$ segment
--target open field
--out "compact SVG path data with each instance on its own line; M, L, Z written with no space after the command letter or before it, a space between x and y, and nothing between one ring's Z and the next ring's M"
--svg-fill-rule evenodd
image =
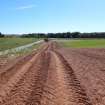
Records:
M80 48L76 49L72 48L66 48L59 46L57 42L50 41L50 42L42 44L39 49L26 56L22 57L19 58L10 64L1 69L0 70L0 105L17 105L15 104L22 105L105 105L105 92L104 94L105 88L105 73L104 75L105 69L105 49L103 48L98 49L96 48L86 48L82 49Z
M13 48L25 45L31 43L36 42L34 41L38 41L38 39L32 38L0 38L0 51L1 51Z
M88 39L82 40L83 39L79 40L65 40L61 41L62 45L66 47L77 48L105 48L105 39Z

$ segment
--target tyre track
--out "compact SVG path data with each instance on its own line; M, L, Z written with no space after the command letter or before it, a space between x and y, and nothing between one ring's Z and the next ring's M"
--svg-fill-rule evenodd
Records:
M33 91L30 96L27 103L25 104L28 105L42 105L41 102L41 100L45 91L44 90L45 84L47 80L49 66L50 60L50 54L48 52L44 52L39 56L41 56L40 59L39 65L41 65L40 69L38 71L38 75L36 76L37 80L37 82L36 80L33 87Z
M5 105L17 105L15 104L22 105L34 105L32 104L37 105L40 101L40 100L43 90L43 86L46 80L47 72L47 68L46 69L44 73L43 71L44 67L48 67L48 65L45 65L49 63L47 61L47 63L42 60L44 58L46 58L46 54L45 53L43 54L39 54L36 59L34 63L35 63L33 67L29 70L27 72L19 81L16 86L12 89L10 95L6 98L2 104Z
M56 68L58 76L57 75L59 82L60 86L57 86L60 87L61 85L60 91L59 88L58 89L59 93L58 93L59 95L61 91L61 95L58 96L62 96L62 98L60 97L61 98L59 102L61 102L61 103L57 105L60 105L64 102L64 104L62 105L67 105L65 104L70 105L92 105L87 95L86 94L85 90L83 89L80 83L77 79L74 73L74 72L67 62L63 57L63 56L56 52L53 52L53 56L55 57L56 64ZM66 100L64 101L62 103L62 100Z
M5 69L0 72L0 89L2 84L3 86L5 84L10 80L11 76L15 75L21 68L23 66L26 64L27 64L27 62L31 60L38 52L39 51L35 52L34 52L30 55L20 58L17 62L13 62L13 65L11 65L6 68L3 68ZM49 45L44 46L46 45L43 46L39 49L41 53L42 50L42 52L46 50L47 49Z
M12 62L15 64L11 65L5 69L1 71L3 72L0 73L0 85L2 85L6 84L9 80L11 77L11 76L15 75L18 71L19 70L20 70L22 66L24 66L27 62L28 61L32 59L32 57L34 57L36 53L33 54L32 53L29 57L29 55L25 57L20 59L16 62ZM2 86L0 86L0 87L1 87Z
M6 90L4 89L1 90L5 93L5 95L6 96L1 95L1 101L0 105L17 105L15 104L22 105L26 105L28 104L28 105L32 104L31 102L37 103L38 99L39 98L35 98L37 100L31 101L34 97L40 97L40 93L42 90L43 84L44 86L44 81L46 80L45 78L47 74L47 70L49 61L50 59L49 60L49 55L45 52L48 47L49 46L45 47L40 51L41 52L37 54L31 59L31 63L30 61L25 65L23 67L24 69L23 70L19 70L19 73L15 73L19 76L14 75L14 79L13 77L10 81L9 79L10 84L8 86L8 83L5 85L9 88L6 88L7 90L6 94L5 92L4 91ZM30 63L30 68L26 66ZM46 62L45 63L43 59L45 59ZM35 94L33 96L33 94L35 90ZM45 70L43 73L43 69ZM27 103L31 103L29 104Z
M30 68L32 68L33 63L34 65L34 61L36 58L36 54L32 59L23 66L21 68L17 73L16 71L16 74L11 77L8 82L0 87L0 101L1 105L4 105L1 103L5 100L6 96L7 98L8 96L11 92L11 90L15 87L13 86L17 86L16 85L22 78L23 76L24 78L25 73L27 73Z
M77 79L73 70L69 65L62 55L55 51L56 46L57 45L52 42L49 42L46 46L37 53L32 59L23 66L21 68L6 84L2 89L0 89L1 94L0 92L1 101L0 105L92 105L87 95L86 94L85 89L83 89L80 83Z

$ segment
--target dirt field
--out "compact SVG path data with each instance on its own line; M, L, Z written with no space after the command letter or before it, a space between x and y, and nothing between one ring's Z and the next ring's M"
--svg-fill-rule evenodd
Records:
M88 96L91 101L92 104L95 105L105 105L105 49L97 49L93 48L83 49L73 49L65 48L61 48L59 51L64 57L72 68L74 72L81 84L84 88Z
M79 50L73 49L61 48L54 42L50 42L42 45L40 49L37 51L32 53L32 54L25 57L20 58L16 61L2 69L0 72L0 105L105 105L105 92L104 94L105 86L105 73L104 75L105 69L104 63L105 61L105 50L103 49L98 50L96 49L82 49L84 50L78 49Z

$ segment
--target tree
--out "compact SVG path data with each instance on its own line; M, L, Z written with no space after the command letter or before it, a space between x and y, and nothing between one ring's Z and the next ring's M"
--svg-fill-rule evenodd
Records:
M0 31L0 37L4 37L4 33L3 35Z
M2 36L2 33L0 31L0 36Z
M80 32L75 32L71 33L73 38L79 38L80 36Z

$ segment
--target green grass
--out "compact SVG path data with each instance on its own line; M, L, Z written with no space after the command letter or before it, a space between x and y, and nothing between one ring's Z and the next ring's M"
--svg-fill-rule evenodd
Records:
M39 39L31 38L0 38L0 51L1 51L13 48L17 47L31 43L36 41Z
M78 48L105 48L105 39L87 39L83 40L67 40L61 41L62 45L65 47Z

